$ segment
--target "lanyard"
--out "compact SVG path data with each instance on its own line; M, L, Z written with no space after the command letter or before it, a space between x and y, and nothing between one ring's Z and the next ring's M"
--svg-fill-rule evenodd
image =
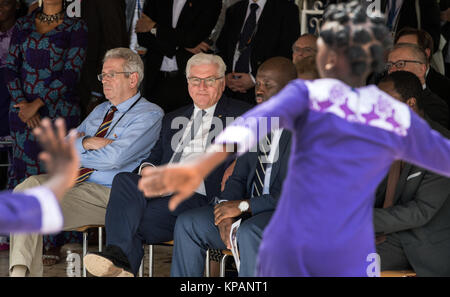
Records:
M104 138L107 138L112 130L113 130L118 123L124 116L125 114L135 106L142 97L141 95L124 113L122 115L110 129L108 129L108 131ZM109 112L109 108L108 110L104 118L106 118L106 117Z

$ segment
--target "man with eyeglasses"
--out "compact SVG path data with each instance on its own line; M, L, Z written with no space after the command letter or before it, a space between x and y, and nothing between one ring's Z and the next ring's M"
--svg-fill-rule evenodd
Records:
M233 173L227 182L224 190L216 200L216 205L210 205L184 212L178 217L175 229L174 242L171 271L171 276L180 277L203 277L204 266L202 261L205 257L206 249L231 249L230 238L230 230L233 223L242 217L242 221L236 235L239 248L240 262L239 277L250 277L255 276L256 266L256 256L262 237L263 232L271 218L276 207L286 173L290 151L291 135L288 131L281 129L274 132L271 137L263 140L258 147L258 151L250 152L238 158ZM259 67L256 78L256 88L255 93L257 104L263 103L279 92L289 81L296 79L297 75L295 67L290 60L284 57L275 57L266 61ZM270 145L264 147L264 140Z
M161 127L163 112L161 108L142 97L138 89L143 77L143 63L139 55L127 48L117 48L108 51L105 55L102 72L98 77L103 85L103 91L108 101L97 106L77 128L78 137L75 143L80 159L81 166L77 175L76 185L66 193L61 203L61 208L64 218L63 230L72 230L84 225L105 225L105 215L114 176L119 172L132 171L148 154L157 141ZM42 236L37 234L29 235L14 234L11 238L10 267L12 276L42 276L43 272L42 259ZM15 191L20 191L41 185L48 180L48 175L36 175L28 178L22 183L16 187Z
M389 52L386 67L388 73L390 73L401 70L411 72L418 77L423 87L424 109L425 113L433 120L445 127L448 127L449 121L449 115L447 103L428 88L426 84L427 57L422 49L416 45L404 43L399 43Z
M246 103L224 97L225 80L224 76L226 67L223 61L219 56L200 53L188 60L186 68L186 76L189 93L192 99L193 103L165 115L163 121L159 140L148 156L133 173L125 172L118 174L114 179L106 215L105 224L108 233L105 251L101 253L90 253L83 259L88 271L96 276L131 276L137 273L144 253L143 244L154 244L172 240L175 223L178 215L187 210L209 204L214 197L219 195L222 177L228 164L220 166L209 175L201 184L190 200L183 204L172 212L167 208L171 195L162 196L156 199L147 199L137 187L141 169L147 166L157 166L171 163L186 162L205 153L206 148L227 124L250 108Z
M317 48L316 41L317 43L317 38L314 34L305 34L301 35L295 42L292 47L292 60L294 64L296 64L301 60L304 58L308 57L313 56L317 53Z

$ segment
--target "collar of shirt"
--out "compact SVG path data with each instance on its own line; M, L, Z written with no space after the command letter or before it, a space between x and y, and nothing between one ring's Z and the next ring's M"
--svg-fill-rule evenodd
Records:
M173 28L176 28L179 17L184 6L186 2L186 0L174 0L173 5L172 25Z
M117 105L116 107L118 111L118 112L122 113L126 112L137 99L141 96L140 92L138 92L138 93L125 101ZM109 103L107 106L108 111L111 108L112 104L113 103Z
M256 12L256 20L258 23L259 17L260 17L263 10L267 1L268 0L249 0L248 6L247 9L246 19L247 19L249 15L251 10L250 8L251 4L256 3L259 7L259 8ZM245 25L245 22L244 23Z
M217 105L217 103L212 106L203 110L206 112L205 116L213 116L215 111L215 109ZM196 106L194 102L194 111L192 117L193 118L201 109L197 106Z

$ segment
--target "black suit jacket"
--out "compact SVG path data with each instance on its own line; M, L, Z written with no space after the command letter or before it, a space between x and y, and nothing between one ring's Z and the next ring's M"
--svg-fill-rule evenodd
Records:
M436 51L438 47L440 40L441 29L440 22L440 11L438 3L436 0L419 0L419 5L421 16L421 28L430 34L433 39L434 51ZM398 23L396 33L400 31L402 28L407 27L418 28L416 8L415 5L415 0L404 0L398 16ZM385 10L388 0L382 0L381 4L382 9L386 14L389 13Z
M240 200L250 198L250 207L253 215L267 211L274 211L281 193L283 182L286 176L291 145L291 133L285 129L281 136L279 146L279 156L278 161L273 164L270 179L269 193L264 195L251 198L253 183L255 177L256 167L258 164L258 152L248 152L237 159L233 173L228 179L224 190L221 194L221 199L230 200Z
M430 69L426 78L426 84L429 89L434 93L437 95L447 103L448 107L450 107L450 79L447 77L438 72L434 69L431 66ZM450 128L450 125L446 127L446 128ZM449 115L449 121L450 119L450 114ZM449 111L450 112L450 108Z
M402 171L395 193L393 207L382 209L386 191L387 179L382 182L377 190L376 201L374 213L374 222L375 232L385 234L398 233L405 255L418 276L450 276L450 198L450 179L441 176L411 164L406 163ZM450 132L436 123L429 121L431 127L450 139Z
M281 56L292 59L292 45L300 35L299 14L298 7L293 3L287 1L273 0L267 0L258 22L257 30L251 44L252 50L250 60L252 74L255 76L258 68L263 62L272 57ZM223 59L227 67L227 72L232 72L233 68L233 59L236 48L245 19L248 5L248 0L242 0L229 7L226 12L225 21L224 25L216 43L218 53ZM254 91L251 89L247 91L249 96L254 98ZM254 104L254 100L248 103Z
M186 127L179 127L175 129L171 128L172 121L177 117L183 117L190 119L194 110L193 103L165 115L162 122L162 126L159 139L151 151L149 157L140 163L148 162L156 166L167 164L171 159L174 152L171 142L174 135ZM235 118L241 115L251 107L243 102L222 96L222 97L218 102L215 110L214 117L220 118L224 127L226 127L227 122L226 118L231 117ZM220 192L221 181L227 164L223 164L216 169L204 180L207 196L210 198L217 196ZM209 139L214 140L212 139L216 136L211 133L216 132L213 125L212 126L210 132ZM139 172L137 167L134 172Z
M81 2L81 16L86 21L88 28L88 44L86 57L81 74L79 88L83 118L88 115L95 106L88 107L91 92L94 91L103 94L102 84L97 80L97 74L101 73L103 64L103 58L107 50L119 47L128 47L129 41L126 28L125 11L125 4L124 0L86 0Z
M422 96L422 100L425 113L431 118L431 120L435 121L444 127L447 127L449 123L449 108L446 102L437 95L430 90L428 86L423 91Z
M145 59L145 65L146 87L151 90L155 82L163 60L164 56L171 57L176 56L177 63L179 71L184 72L188 59L193 55L184 48L194 48L201 42L207 39L215 25L219 16L222 4L222 0L187 0L181 12L175 30L172 26L173 4L173 0L148 0L145 5L143 12L157 23L157 31L156 36L149 32L137 34L139 45L146 47L148 50Z

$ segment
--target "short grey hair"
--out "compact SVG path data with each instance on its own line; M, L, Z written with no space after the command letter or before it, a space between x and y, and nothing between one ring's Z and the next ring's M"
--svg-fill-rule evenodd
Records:
M138 87L139 87L144 77L144 65L142 60L139 55L128 48L115 48L107 51L103 59L103 63L108 59L122 59L125 61L123 67L123 72L134 72L138 73Z
M223 60L220 56L211 54L202 53L198 53L191 57L188 61L186 67L186 77L189 78L190 76L190 70L192 66L205 65L212 64L216 64L218 67L217 75L220 77L225 76L226 66Z

